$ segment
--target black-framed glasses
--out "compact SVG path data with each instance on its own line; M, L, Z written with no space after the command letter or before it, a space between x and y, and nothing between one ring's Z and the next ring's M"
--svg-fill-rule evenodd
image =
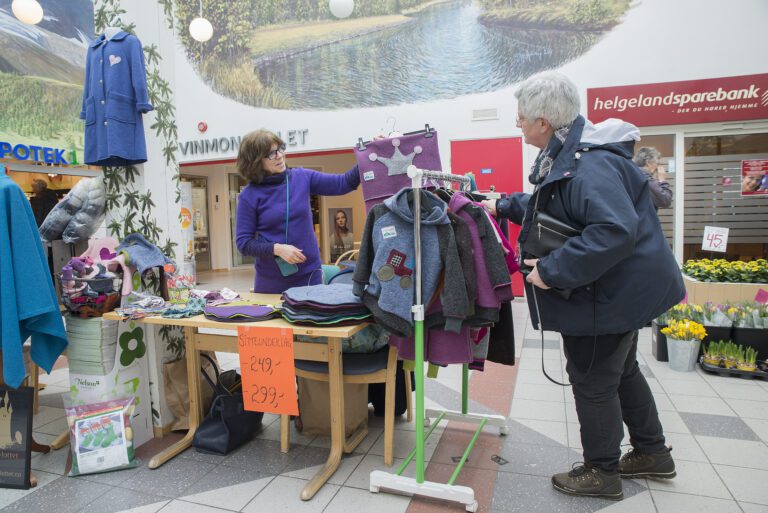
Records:
M286 150L286 146L285 145L281 145L276 149L271 151L267 154L266 158L270 160L274 160L278 158L278 154L283 155L284 155Z

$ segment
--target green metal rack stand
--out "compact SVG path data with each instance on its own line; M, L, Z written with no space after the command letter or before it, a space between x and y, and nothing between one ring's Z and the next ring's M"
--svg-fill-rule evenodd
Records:
M462 383L462 411L438 410L424 410L424 308L421 287L421 249L420 216L414 215L415 266L415 281L416 291L415 304L412 308L415 328L415 386L416 390L415 411L415 447L394 474L376 470L370 474L370 491L376 493L382 489L462 503L468 512L476 512L478 505L472 488L454 484L479 436L486 424L498 427L501 435L509 433L506 418L499 415L484 415L468 413L468 364L463 364ZM425 459L424 452L426 440L442 420L454 420L478 425L473 437L447 483L441 483L425 481ZM416 192L421 188L423 177L469 185L470 178L443 172L421 170L412 165L408 169L408 175L412 181L412 187ZM409 478L401 475L414 458L416 463L416 478ZM420 193L414 195L414 212L420 212ZM429 426L429 432L424 433L425 426ZM434 423L429 420L435 418Z

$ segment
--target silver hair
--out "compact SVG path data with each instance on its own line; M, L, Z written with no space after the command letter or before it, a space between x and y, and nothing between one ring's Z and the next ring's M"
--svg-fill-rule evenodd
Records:
M640 147L633 158L633 162L637 165L642 168L658 163L662 156L660 152L656 148L652 147Z
M514 94L518 101L519 111L527 118L531 120L539 118L545 119L556 129L571 123L580 113L580 100L578 90L575 84L563 74L552 72L548 72L533 76L521 84Z

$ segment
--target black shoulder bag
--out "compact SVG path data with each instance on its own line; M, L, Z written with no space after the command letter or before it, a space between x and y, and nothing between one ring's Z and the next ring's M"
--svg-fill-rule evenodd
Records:
M214 393L210 410L197 429L194 435L192 444L198 452L219 454L224 455L248 441L260 430L263 416L262 412L245 411L240 376L234 369L220 373L216 364L207 354L201 354L202 357L208 359L216 373L216 382L212 380L204 368L202 370L203 375L213 389Z

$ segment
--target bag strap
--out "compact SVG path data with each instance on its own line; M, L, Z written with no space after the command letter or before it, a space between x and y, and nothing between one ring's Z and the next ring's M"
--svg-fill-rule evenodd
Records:
M201 371L204 377L209 384L212 388L215 394L220 395L232 395L225 387L221 385L220 380L220 373L218 367L216 363L211 357L204 353L200 353L200 356L207 360L211 365L213 367L216 378L214 382L209 375L204 366L201 366Z

